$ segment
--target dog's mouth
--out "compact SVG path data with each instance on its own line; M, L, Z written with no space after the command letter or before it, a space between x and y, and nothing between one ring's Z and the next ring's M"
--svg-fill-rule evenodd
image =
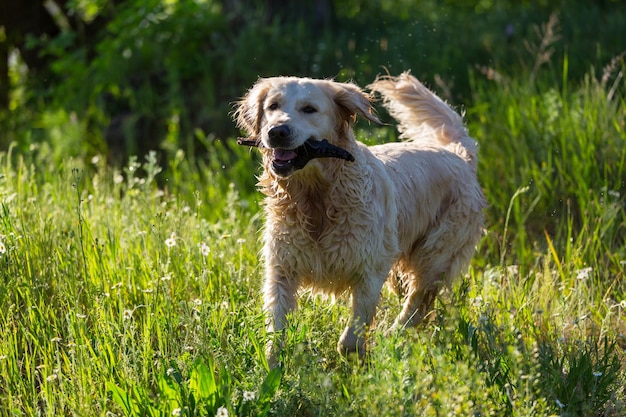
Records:
M273 171L278 175L282 176L286 176L295 171L304 168L309 161L316 158L337 158L346 160L352 162L355 160L351 153L340 147L331 144L325 139L320 141L312 139L308 139L304 144L294 149L282 149L278 148L272 149L272 158L271 162ZM258 140L241 138L236 142L241 145L259 147L263 146Z

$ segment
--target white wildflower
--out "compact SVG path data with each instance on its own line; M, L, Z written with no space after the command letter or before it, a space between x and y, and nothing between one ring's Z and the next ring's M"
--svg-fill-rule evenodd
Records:
M133 316L134 311L129 309L125 309L123 313L123 319L126 320L131 320Z
M166 372L167 376L171 376L175 371L175 369L171 367L169 368L168 368Z
M216 417L228 417L228 410L223 406L222 406L218 408L216 415Z
M254 391L244 391L243 394L243 401L248 402L246 401L251 401L255 400L256 396L256 395Z
M519 273L519 265L510 265L506 268L509 275L518 275Z
M478 296L470 299L470 303L472 306L477 308L480 309L483 304L483 300L482 296Z
M1 239L0 242L0 255L5 254L7 250L5 245L3 241Z
M587 267L577 271L577 279L580 280L584 280L588 279L591 272L592 272L592 268L591 267Z
M176 233L174 232L172 232L169 238L165 240L165 245L169 248L176 246Z
M202 242L198 244L200 251L200 253L204 256L208 256L208 255L210 252L210 247L204 242Z
M182 414L182 410L181 408L177 408L173 410L172 413L173 416L181 416Z
M601 377L603 374L604 373L597 371L595 371L591 374L595 377Z
M55 373L52 374L45 378L49 382L55 381L54 380L58 379L58 375Z

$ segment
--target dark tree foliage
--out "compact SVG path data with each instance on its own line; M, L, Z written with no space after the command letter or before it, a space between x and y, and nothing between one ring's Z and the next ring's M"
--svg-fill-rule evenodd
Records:
M93 0L87 1L55 0L58 10L51 13L41 0L0 1L0 122L11 127L10 134L0 137L0 145L6 147L10 141L45 141L45 132L18 133L30 129L43 110L60 109L85 122L84 143L76 147L78 153L109 153L113 162L121 163L131 154L143 154L152 149L168 152L180 148L192 154L205 149L212 139L236 136L229 114L233 104L259 76L291 75L352 80L364 86L379 73L409 70L438 89L449 101L467 103L470 99L470 73L496 71L508 74L533 71L528 44L541 42L535 29L555 14L559 18L559 40L553 45L552 62L555 69L567 53L571 81L581 77L593 65L604 65L623 51L625 2L620 0L597 2L543 0L538 2L449 0L443 1L340 0L290 1L264 0ZM29 71L17 81L9 79L8 55L16 50ZM26 89L18 99L10 88ZM597 30L598 21L602 23L602 31Z

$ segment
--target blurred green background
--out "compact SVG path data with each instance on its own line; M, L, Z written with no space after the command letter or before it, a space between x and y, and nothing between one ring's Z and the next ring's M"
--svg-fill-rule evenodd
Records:
M12 143L24 150L41 143L49 143L58 157L106 154L113 163L124 163L128 156L157 149L166 155L180 148L190 153L205 152L211 139L237 135L229 116L232 104L259 76L291 75L352 80L363 86L385 71L395 74L408 69L453 104L472 105L472 77L489 80L499 77L552 78L560 84L563 59L567 58L568 83L578 83L591 68L601 69L626 49L626 2L617 0L593 1L401 0L397 1L349 0L284 1L268 0L23 0L2 2L0 6L0 148L5 149ZM547 29L555 32L548 45L543 45ZM553 28L545 28L552 17Z

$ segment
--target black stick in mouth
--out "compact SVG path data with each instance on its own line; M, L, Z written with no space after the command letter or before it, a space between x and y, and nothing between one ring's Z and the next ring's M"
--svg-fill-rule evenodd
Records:
M297 155L290 161L290 165L294 168L299 169L303 168L310 160L317 158L337 158L346 160L354 163L355 160L352 154L344 149L331 144L325 139L319 141L311 139L308 139L304 144L293 150ZM237 143L243 146L258 147L262 146L260 140L245 138L238 138Z

